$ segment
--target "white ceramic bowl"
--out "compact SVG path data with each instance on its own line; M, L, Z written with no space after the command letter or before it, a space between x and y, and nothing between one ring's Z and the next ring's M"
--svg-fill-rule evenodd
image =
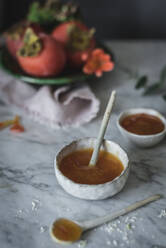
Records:
M127 140L132 142L138 146L143 147L150 147L155 145L161 141L164 137L166 133L166 120L163 115L162 115L157 111L152 109L142 108L136 108L134 109L130 109L126 110L120 114L117 121L117 125L121 133L125 138ZM163 123L165 127L163 131L159 133L151 135L139 135L129 132L121 126L120 122L121 122L126 116L134 114L138 114L139 113L143 113L153 115L159 118Z
M67 155L77 150L89 148L93 148L96 141L96 138L85 138L73 142L70 144L64 147L58 154L55 159L54 165L55 169L56 176L59 183L63 188L65 191L74 196L79 198L91 200L95 200L104 199L114 195L118 193L124 186L128 177L130 168L129 163L128 157L125 151L117 144L108 140L104 140L101 149L105 150L115 155L119 158L122 163L124 167L124 169L120 175L113 180L109 182L102 184L93 185L83 184L79 184L74 182L62 174L60 170L59 169L59 165L62 159Z

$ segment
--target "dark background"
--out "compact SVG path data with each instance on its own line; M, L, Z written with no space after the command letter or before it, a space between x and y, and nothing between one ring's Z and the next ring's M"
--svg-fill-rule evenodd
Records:
M89 27L95 27L97 30L97 34L98 38L123 39L166 39L166 0L77 0L81 7L84 18ZM4 30L12 24L23 17L25 14L29 4L33 0L0 0L0 31Z

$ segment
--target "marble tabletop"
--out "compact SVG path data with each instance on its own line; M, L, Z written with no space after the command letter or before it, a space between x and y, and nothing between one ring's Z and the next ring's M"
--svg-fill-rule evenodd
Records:
M52 130L31 121L27 116L23 116L23 123L27 131L18 135L11 134L7 129L0 132L0 248L55 248L59 248L62 246L54 243L49 236L49 227L53 220L60 217L72 218L74 220L88 220L115 211L128 205L136 201L157 193L164 194L163 198L116 220L112 222L85 233L82 237L81 241L66 247L106 248L104 247L165 248L166 246L166 139L153 148L145 149L138 148L126 142L117 129L116 122L118 114L125 109L133 107L149 107L158 110L166 116L166 102L158 95L142 96L142 90L134 90L137 75L148 75L151 82L157 80L160 71L166 63L166 42L154 41L148 41L144 42L140 41L113 41L107 43L110 47L115 55L116 61L116 66L113 72L105 74L103 78L92 83L91 85L92 89L101 102L101 108L98 117L91 122L78 128L71 128ZM54 172L53 162L55 156L60 149L65 145L76 139L83 137L96 136L98 131L104 109L110 93L112 89L117 89L117 97L110 123L105 137L118 143L127 151L131 165L131 172L125 187L120 193L109 199L98 201L88 201L75 198L66 193L58 184ZM19 114L19 110L6 105L0 100L0 119L7 119L15 114Z

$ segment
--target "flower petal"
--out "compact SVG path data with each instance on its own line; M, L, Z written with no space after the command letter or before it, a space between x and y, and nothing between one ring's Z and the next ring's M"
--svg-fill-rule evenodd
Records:
M111 71L113 69L114 65L112 62L108 62L104 64L103 63L102 70L105 71Z
M82 61L86 61L88 58L88 53L86 52L84 53L83 53L81 57Z
M110 55L107 54L103 54L102 57L102 59L106 61L110 61Z
M97 70L95 73L97 77L101 77L102 75L102 70Z
M103 49L98 48L94 50L93 49L92 56L96 56L97 54L97 56L104 53Z
M88 66L84 66L83 68L83 72L86 74L92 74L93 72Z

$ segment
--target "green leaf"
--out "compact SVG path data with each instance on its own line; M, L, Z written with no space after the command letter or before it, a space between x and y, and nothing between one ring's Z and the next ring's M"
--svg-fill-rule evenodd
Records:
M44 26L48 26L51 24L55 25L54 26L60 22L62 22L73 19L78 18L80 17L79 10L77 4L71 2L65 3L64 3L59 0L46 0L45 3L46 4L40 4L40 2L39 1L33 2L30 6L27 18L30 22L38 23Z
M32 22L38 22L38 16L39 6L40 6L38 2L35 2L31 4L29 10L28 14L27 19Z
M160 73L160 80L161 84L165 81L166 77L166 66L164 66Z
M41 24L50 23L54 21L55 19L54 15L54 11L51 9L50 9L43 7L40 6L39 2L35 2L31 4L27 18L30 22L38 23Z
M138 80L135 86L136 89L139 89L145 87L146 83L147 85L148 77L144 75L145 76L141 76Z
M153 93L160 88L160 82L156 82L158 83L155 83L147 87L144 92L144 95L152 94Z
M166 101L166 94L162 96L165 101Z
M158 82L151 85L146 88L144 92L144 96L145 95L151 94L156 92L155 91L161 88L164 83L166 79L166 66L164 66L160 72L160 78Z

